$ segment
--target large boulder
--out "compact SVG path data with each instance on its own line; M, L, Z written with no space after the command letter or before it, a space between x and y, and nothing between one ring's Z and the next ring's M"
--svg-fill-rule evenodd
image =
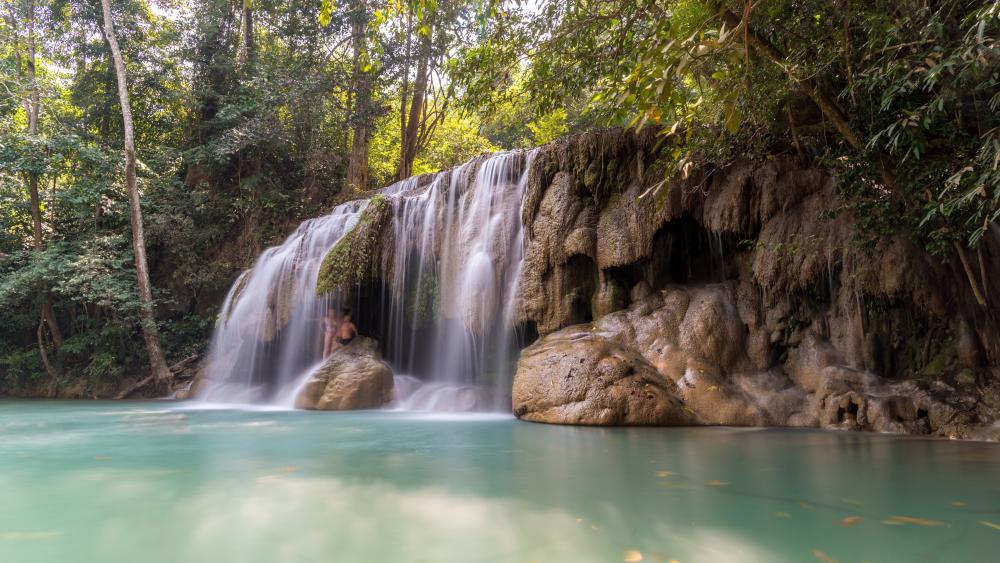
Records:
M369 337L357 336L352 342L333 353L310 377L297 396L295 406L300 409L323 410L350 410L379 408L391 400L394 382L391 368L382 360L377 342Z
M692 419L676 395L676 385L652 366L639 354L605 335L593 332L591 325L578 325L552 334L522 351L513 388L513 402L516 416L528 421L563 424L606 425L687 425Z

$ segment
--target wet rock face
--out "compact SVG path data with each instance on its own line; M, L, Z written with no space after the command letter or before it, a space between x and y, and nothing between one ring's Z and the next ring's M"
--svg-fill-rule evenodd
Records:
M692 286L672 286L651 295L627 308L590 323L575 325L547 335L523 351L514 380L513 402L515 415L524 420L557 424L638 425L715 425L816 427L914 434L936 434L961 438L998 439L1000 430L987 424L992 411L972 393L964 393L942 382L888 381L869 371L848 367L826 339L810 332L783 363L760 370L750 358L754 332L766 333L767 326L745 325L735 300L740 293L732 282Z
M352 342L334 352L312 376L299 393L295 403L296 408L315 410L350 410L379 408L391 400L393 388L393 379L391 369L381 358L377 342L370 338L358 336Z
M558 332L526 349L522 354L513 388L514 413L521 419L537 422L590 425L683 425L691 423L691 418L678 397L676 386L635 351L614 340L612 334L599 332L592 325L582 325L579 330L569 330Z
M702 424L804 426L966 437L996 437L1000 402L1000 228L991 229L981 244L980 277L991 295L984 306L975 301L961 265L929 255L903 236L886 236L869 249L862 249L853 217L842 211L836 178L809 158L785 154L755 161L738 160L723 168L693 164L666 182L660 136L617 129L564 138L540 149L530 171L522 214L527 242L514 320L535 327L541 339L523 351L514 385L514 410L520 418L545 422L589 424Z

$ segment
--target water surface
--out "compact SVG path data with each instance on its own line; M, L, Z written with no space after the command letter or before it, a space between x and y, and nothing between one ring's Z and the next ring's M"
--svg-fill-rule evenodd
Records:
M557 427L523 423L501 416L440 416L393 412L327 413L286 411L194 410L164 402L0 402L0 560L4 562L343 562L616 561L788 561L997 561L1000 547L1000 445L812 431L716 429L620 429Z

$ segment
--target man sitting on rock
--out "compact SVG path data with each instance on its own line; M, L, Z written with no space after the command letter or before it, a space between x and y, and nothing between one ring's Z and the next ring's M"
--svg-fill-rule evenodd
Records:
M351 310L348 308L343 308L341 320L339 325L337 337L337 348L345 346L351 342L358 334L357 328L351 320Z

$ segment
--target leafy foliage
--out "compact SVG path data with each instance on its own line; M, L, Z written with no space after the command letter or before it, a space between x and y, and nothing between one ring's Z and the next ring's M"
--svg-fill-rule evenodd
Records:
M793 151L819 160L839 173L842 198L830 205L854 215L864 245L900 232L944 257L976 247L1000 216L1000 5L982 0L831 2L823 0L532 0L407 0L125 0L113 3L135 116L139 181L158 316L169 359L177 360L203 348L227 287L264 247L284 238L294 225L357 193L343 193L353 146L367 127L370 137L366 191L391 182L399 175L408 110L415 108L421 122L412 174L450 167L484 152L532 146L600 124L653 126L662 131L667 174L681 173L693 163L717 163ZM122 186L121 119L98 3L81 0L37 0L32 22L23 2L11 2L0 16L0 316L0 392L32 392L47 383L40 351L46 349L61 377L60 388L95 394L100 385L139 375L138 326L126 196ZM28 186L38 185L42 237L35 241ZM37 91L41 109L38 131L30 135L25 102ZM64 339L38 328L44 307L51 306ZM426 104L413 106L420 59L426 62ZM27 78L27 28L36 38L35 80Z
M588 96L587 108L608 123L660 126L670 136L665 148L673 154L674 174L694 160L725 164L734 158L792 149L822 158L845 179L842 205L856 214L871 240L892 232L904 232L939 254L949 253L957 241L973 248L1000 215L1000 44L1000 9L994 1L827 2L822 0L742 2L707 0L640 0L631 2L595 1L542 1L536 10L520 9L522 3L491 3L483 10L499 14L484 25L488 39L464 50L461 77L472 102L495 106L523 73L524 88L539 113L573 105L576 92Z

